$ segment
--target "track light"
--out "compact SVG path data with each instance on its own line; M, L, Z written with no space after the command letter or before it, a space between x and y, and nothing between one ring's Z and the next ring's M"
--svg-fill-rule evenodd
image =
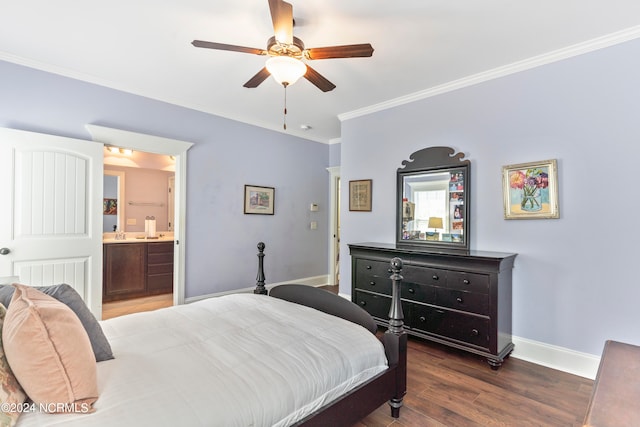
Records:
M133 151L132 149L123 148L109 145L105 147L110 153L117 154L121 154L129 156L132 155Z

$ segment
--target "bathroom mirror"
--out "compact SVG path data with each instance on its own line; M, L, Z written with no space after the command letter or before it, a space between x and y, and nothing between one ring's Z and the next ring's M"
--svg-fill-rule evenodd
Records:
M116 229L124 231L124 213L125 207L124 203L125 173L121 171L104 170L103 198L103 232L114 232Z
M415 152L402 162L403 166L397 170L397 212L396 245L398 247L432 250L469 250L470 190L470 162L464 159L464 153L455 153L454 149L447 147L430 147Z

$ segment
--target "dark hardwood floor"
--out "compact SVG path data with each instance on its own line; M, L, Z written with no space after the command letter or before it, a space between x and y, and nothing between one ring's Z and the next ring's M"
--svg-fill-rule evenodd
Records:
M448 426L452 427L479 426L582 426L593 384L591 380L509 357L498 371L491 370L484 358L410 336L408 356L408 387L399 419L390 417L388 404L381 407L353 427L404 426Z
M509 357L498 371L492 371L484 358L410 336L408 355L408 387L399 419L392 418L387 403L352 427L414 426L419 427L510 426L582 426L593 384L591 380ZM336 292L330 286L326 289Z

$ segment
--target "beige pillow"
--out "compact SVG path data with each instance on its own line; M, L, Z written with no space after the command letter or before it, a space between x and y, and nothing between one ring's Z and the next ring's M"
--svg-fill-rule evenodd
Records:
M92 405L98 398L96 363L88 336L79 319L69 307L53 298L31 287L15 284L16 288L6 315L2 334L6 357L18 381L28 396L34 403L48 412L77 412L84 413L93 411Z
M26 398L25 394L16 379L6 359L3 348L0 340L0 401L1 405L0 418L0 426L13 426L16 422L21 413L20 409ZM6 311L5 307L0 304L0 331L2 330Z

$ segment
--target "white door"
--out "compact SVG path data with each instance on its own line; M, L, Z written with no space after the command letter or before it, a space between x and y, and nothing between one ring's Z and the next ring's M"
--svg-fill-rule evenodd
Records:
M39 286L67 283L77 290L97 318L101 319L102 285L102 227L103 145L92 141L78 140L43 134L0 128L0 223L0 276L17 276L20 282L28 285Z

